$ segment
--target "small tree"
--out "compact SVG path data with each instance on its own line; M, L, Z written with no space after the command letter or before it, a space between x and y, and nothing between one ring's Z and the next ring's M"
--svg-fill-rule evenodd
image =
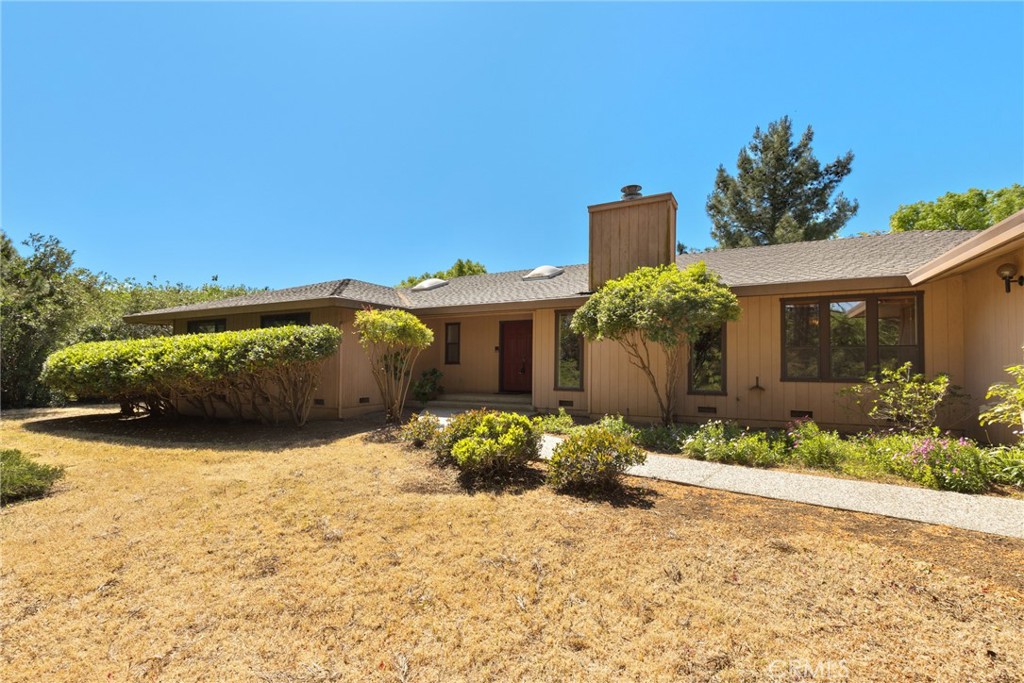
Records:
M389 423L400 424L411 377L411 370L419 353L433 342L433 332L414 315L405 311L394 309L385 310L367 309L356 313L355 326L359 339L370 360L372 373L379 389L385 408L385 420Z
M934 426L937 419L939 406L950 396L952 387L948 375L940 374L929 380L922 374L913 372L912 364L908 362L897 368L884 368L879 373L879 377L869 376L864 383L845 388L841 392L852 396L859 406L865 409L869 418L883 425L913 432L925 432Z
M739 317L740 309L737 298L702 261L681 270L673 265L640 268L618 279L607 281L574 315L571 324L573 331L592 341L615 340L626 352L629 362L643 372L655 393L664 424L671 424L676 386L683 367L686 345L700 334ZM656 377L652 346L660 347L665 357L664 377Z
M1015 384L1001 383L990 386L985 399L999 399L999 402L982 413L979 417L980 425L985 426L998 423L1004 424L1015 430L1019 428L1018 434L1024 439L1024 365L1017 365L1006 368L1006 372L1014 378Z

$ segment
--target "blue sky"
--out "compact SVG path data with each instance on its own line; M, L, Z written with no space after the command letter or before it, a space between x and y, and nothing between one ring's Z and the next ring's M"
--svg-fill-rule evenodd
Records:
M34 232L55 235L76 252L78 264L113 274L200 284L216 273L222 282L277 287L350 277L391 284L410 274L447 267L457 256L482 260L492 271L586 262L587 205L615 200L622 184L639 183L646 193L673 191L679 202L679 239L694 247L712 244L704 205L720 162L733 171L737 153L758 126L789 114L798 128L814 125L816 154L823 162L852 149L857 157L842 190L862 207L843 233L883 229L896 206L971 187L998 188L1024 179L1024 4L976 4L296 4L186 3L2 4L2 226L17 241Z

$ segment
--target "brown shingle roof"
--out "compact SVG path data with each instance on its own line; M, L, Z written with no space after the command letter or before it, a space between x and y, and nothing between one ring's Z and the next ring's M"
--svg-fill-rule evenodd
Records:
M741 248L681 255L676 258L677 265L684 266L702 260L731 287L784 284L850 279L904 277L917 268L978 233L961 231L913 231L766 246Z
M757 247L742 248L681 255L675 260L681 267L703 259L730 287L808 283L852 279L906 277L909 273L976 234L972 232L946 231L916 231ZM332 281L278 290L261 291L239 297L147 312L126 319L164 314L170 317L230 308L322 300L421 310L439 308L541 301L585 296L588 288L588 267L583 265L566 266L563 274L552 279L526 281L521 278L530 271L524 270L459 277L436 289L418 292L349 279Z

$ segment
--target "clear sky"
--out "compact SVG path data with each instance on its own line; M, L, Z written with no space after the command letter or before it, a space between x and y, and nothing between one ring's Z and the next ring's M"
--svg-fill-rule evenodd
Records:
M491 271L587 261L587 205L616 200L622 184L641 183L645 193L673 191L679 202L679 239L692 246L711 245L704 205L720 162L731 168L755 128L788 113L797 127L814 126L816 155L824 162L852 149L857 159L842 189L862 207L843 233L884 229L896 206L971 187L996 188L1024 181L1024 4L479 4L3 3L2 8L2 226L18 242L32 232L55 235L76 252L78 264L113 274L200 284L216 273L222 282L277 287L350 277L391 285L409 274L445 268L458 256L483 261Z

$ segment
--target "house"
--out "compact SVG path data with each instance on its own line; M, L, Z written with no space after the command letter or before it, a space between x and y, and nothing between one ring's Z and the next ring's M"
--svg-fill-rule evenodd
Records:
M326 362L312 417L341 418L382 408L366 357L353 335L354 312L367 306L404 308L416 314L435 332L435 342L418 359L416 371L440 368L446 390L453 395L519 396L524 404L541 411L567 410L588 415L620 413L635 421L656 421L660 412L646 380L614 342L588 343L573 335L568 325L572 313L599 286L640 266L705 261L740 298L742 317L692 344L687 378L680 382L677 409L681 422L726 417L754 426L778 426L795 417L808 416L825 425L850 429L863 426L866 418L837 391L864 376L875 364L911 361L926 374L946 373L969 394L968 419L950 419L948 427L966 429L976 437L1009 438L1008 430L981 430L975 418L989 384L1008 380L1003 368L1021 362L1024 338L1024 236L1024 210L981 233L926 231L877 235L676 255L676 201L671 192L644 197L635 192L618 201L589 206L589 263L559 267L537 263L533 269L427 281L407 290L345 279L130 315L127 322L172 324L175 334L243 329L291 323L336 325L346 334L337 353Z

